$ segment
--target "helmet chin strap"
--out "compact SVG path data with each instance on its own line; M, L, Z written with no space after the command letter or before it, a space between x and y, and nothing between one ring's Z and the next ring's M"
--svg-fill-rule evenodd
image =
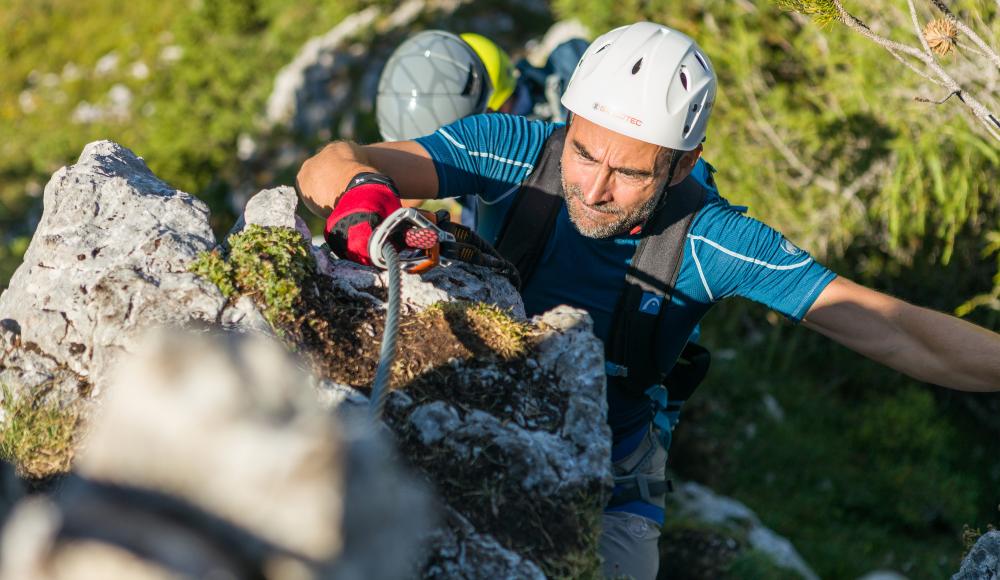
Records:
M686 152L672 149L668 163L668 168L667 179L662 189L656 193L657 199L654 210L647 222L658 212L660 211L665 204L668 189L670 188L680 162Z

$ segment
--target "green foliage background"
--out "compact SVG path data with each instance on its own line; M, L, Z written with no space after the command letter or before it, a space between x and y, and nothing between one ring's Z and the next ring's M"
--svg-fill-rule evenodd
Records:
M973 130L959 105L917 103L912 96L941 97L877 47L833 23L822 26L767 3L742 0L554 0L553 18L577 17L597 33L639 19L659 20L695 37L710 56L720 76L720 92L704 156L718 168L717 180L724 195L781 231L842 274L923 305L962 313L996 331L1000 322L1000 186L998 145ZM998 520L1000 497L1000 434L972 419L965 396L910 381L745 303L717 307L706 322L705 335L717 358L705 388L687 406L671 462L681 475L702 481L749 504L768 525L790 538L821 577L850 578L876 568L896 568L912 578L939 578L957 570L963 524L981 528ZM40 211L41 188L56 169L75 160L86 142L109 137L135 150L165 180L208 201L220 232L234 221L225 199L236 174L235 150L240 133L255 135L275 76L308 38L323 33L371 0L184 0L176 2L145 0L6 0L0 14L0 289L20 261ZM133 95L128 118L76 124L72 117L80 102L106 107L113 86L125 85ZM875 5L850 5L865 18L878 18L892 37L913 42L902 0L881 0ZM979 14L1000 37L996 3L979 0L951 1L956 12ZM101 76L94 67L109 52L118 55L119 67ZM850 187L873 168L883 168L869 182ZM775 139L800 160L800 167L788 161ZM131 74L138 62L149 68L147 79ZM170 46L180 50L180 60L169 60Z

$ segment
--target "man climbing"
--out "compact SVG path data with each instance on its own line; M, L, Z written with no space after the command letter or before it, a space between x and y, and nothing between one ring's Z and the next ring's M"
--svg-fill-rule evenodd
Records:
M479 231L519 268L526 311L533 315L563 303L586 309L594 320L594 332L605 342L615 491L604 517L600 548L608 575L653 579L659 566L657 546L666 490L664 467L672 420L688 392L674 386L667 373L688 372L677 362L695 325L716 301L736 295L752 299L864 355L922 381L967 391L1000 391L1000 335L953 317L912 305L837 276L779 234L720 197L700 157L717 87L711 62L690 37L664 26L643 22L610 31L593 42L581 60L561 101L573 115L566 126L507 115L478 115L460 120L416 140L360 146L349 142L333 142L303 164L297 179L305 204L327 218L326 237L332 249L344 258L368 264L367 241L374 226L401 205L399 200L475 194L481 201Z

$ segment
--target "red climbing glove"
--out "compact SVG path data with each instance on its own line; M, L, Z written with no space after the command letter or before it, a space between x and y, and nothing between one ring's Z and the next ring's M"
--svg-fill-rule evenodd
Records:
M347 188L338 200L333 211L327 219L324 232L325 238L331 249L340 257L365 265L373 265L368 250L368 243L375 229L382 221L396 210L401 208L398 191L389 177L374 173L361 173L352 178Z

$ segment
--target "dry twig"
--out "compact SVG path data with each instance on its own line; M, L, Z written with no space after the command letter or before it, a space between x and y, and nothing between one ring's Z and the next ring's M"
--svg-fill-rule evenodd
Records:
M849 28L882 47L898 60L925 79L950 91L971 111L978 121L995 140L1000 141L1000 118L955 79L937 62L918 24L912 0L908 0L917 33L923 45L922 49L891 40L876 33L865 23L845 9L841 0L831 0L844 24ZM903 56L908 56L921 62L930 72L922 71ZM937 8L947 10L947 7L942 4ZM940 0L930 0L935 3Z

